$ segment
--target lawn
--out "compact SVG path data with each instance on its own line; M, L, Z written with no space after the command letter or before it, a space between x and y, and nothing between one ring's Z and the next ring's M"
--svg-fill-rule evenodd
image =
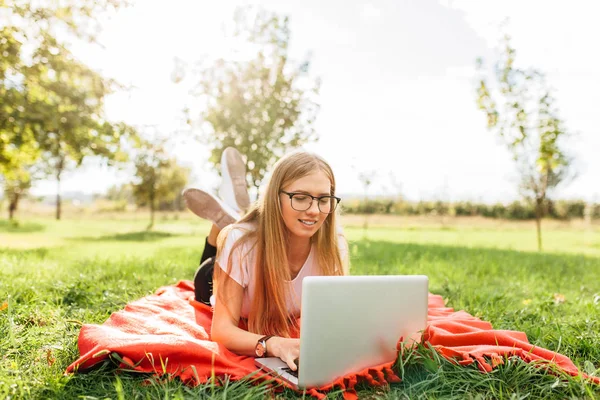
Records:
M109 366L84 374L63 376L64 368L78 357L77 338L81 323L101 323L130 301L152 293L157 287L192 278L202 250L207 224L185 214L159 217L153 231L145 231L147 221L140 215L76 218L57 222L46 218L24 218L16 227L0 219L0 398L24 399L35 398L127 399L136 398L236 398L263 397L265 388L227 382L224 387L204 386L190 389L176 381L169 382L126 374L117 374ZM532 343L569 356L581 370L600 376L600 227L549 223L544 234L546 252L537 253L533 224L475 220L370 219L368 229L363 228L364 218L347 216L345 232L350 242L352 274L427 274L430 279L430 291L443 296L449 305L491 322L495 328L524 331ZM427 349L420 349L397 364L404 381L383 390L361 387L361 395L377 398L600 398L600 388L586 383L582 379L550 374L511 358L490 374L482 374L474 367L461 367L439 359ZM293 392L283 392L282 397L295 398Z

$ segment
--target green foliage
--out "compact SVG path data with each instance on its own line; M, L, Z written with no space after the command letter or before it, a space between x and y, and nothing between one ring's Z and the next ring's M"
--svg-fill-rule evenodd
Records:
M479 216L493 218L515 220L535 220L535 208L532 203L520 201L514 201L508 204L499 203L491 204L464 202L423 201L411 202L389 198L376 198L356 199L344 199L341 204L345 214L382 214L412 216L420 215L461 216ZM545 215L550 218L564 220L585 218L586 203L581 200L575 200L569 201L565 200L553 201L549 200ZM600 219L600 204L590 204L591 219Z
M9 203L9 218L12 219L20 199L30 187L32 178L31 171L32 164L39 156L38 146L30 127L24 122L27 111L27 99L16 76L23 65L20 58L22 44L18 37L19 30L12 26L5 26L0 29L0 147L0 181L3 185L3 189Z
M53 38L45 35L41 46L34 52L33 59L34 63L28 70L25 81L25 86L30 98L32 112L38 116L36 122L36 138L43 153L43 160L56 179L60 183L62 172L68 168L70 162L78 167L86 156L98 156L110 162L126 160L127 156L120 150L127 135L135 135L135 130L123 124L112 124L102 118L104 97L110 93L112 84L97 73L76 60L70 52ZM60 204L57 204L57 219L60 219Z
M565 153L563 142L569 134L560 118L553 96L543 74L539 70L518 68L515 63L516 50L510 44L510 37L506 35L503 42L503 48L492 79L495 80L495 87L490 85L482 75L477 90L477 107L487 115L487 126L501 138L511 153L517 165L521 177L520 188L525 198L529 199L535 205L539 250L542 246L540 220L544 216L548 194L570 175L571 159ZM478 69L482 72L482 61L478 59Z
M22 174L17 174L12 177L4 177L4 184L3 188L5 197L8 199L8 203L9 219L12 220L16 211L17 211L19 201L24 194L28 191L31 186L31 179L27 170L21 170Z
M258 12L253 20L250 16L250 9L240 9L236 14L237 38L246 40L249 45L257 49L257 54L253 59L245 61L228 61L221 59L203 71L199 86L208 106L202 115L202 120L208 123L212 129L207 139L211 149L210 161L218 168L223 150L232 145L247 157L247 169L251 184L258 187L269 167L286 152L316 138L313 125L319 106L312 100L318 93L320 83L308 81L309 60L305 60L298 66L291 65L288 54L290 35L288 18L264 12Z
M44 167L37 169L53 175L59 183L62 172L70 165L79 166L86 156L94 155L109 161L122 161L126 156L120 149L124 139L135 134L135 130L121 123L110 123L104 119L103 104L104 97L112 91L116 85L77 60L70 51L68 40L73 39L94 42L99 29L97 14L120 6L125 3L120 0L78 0L25 2L16 0L2 1L0 40L0 99L0 174L4 176L5 184L9 189L18 188L21 196L36 176L30 175L30 169L33 164ZM57 219L60 219L60 197L57 197Z
M121 185L114 185L110 187L107 191L106 196L105 196L107 200L114 201L129 203L133 203L134 199L133 194L133 189L131 184L125 184Z
M138 206L148 206L151 214L150 229L154 224L154 211L160 208L170 208L167 206L177 203L176 209L182 209L181 201L181 193L187 183L190 173L189 169L179 166L174 158L170 158L164 150L164 142L153 143L147 142L143 142L139 149L139 153L136 157L135 162L135 172L136 180L132 185L133 195Z
M562 201L553 201L549 202L548 213L554 217L558 219L568 220L575 217L580 218L584 218L585 216L586 203L582 200L568 201L560 200ZM595 205L591 205L592 208L592 218L596 217L596 218L600 217L600 203ZM593 212L594 209L596 209L597 213ZM593 214L597 214L596 216Z
M52 33L54 37L59 33L67 33L73 37L94 43L98 34L101 30L100 22L96 17L107 11L114 11L130 3L125 0L62 0L58 2L51 0L39 0L34 2L22 0L3 0L0 4L4 9L10 11L8 15L11 21L19 21L14 24L27 33L38 34L42 31Z
M24 146L30 146L33 139L32 132L26 128L22 122L25 111L26 101L24 93L19 87L19 83L16 76L22 65L20 57L22 44L17 37L18 31L15 27L5 26L0 29L0 97L1 101L0 106L0 166L2 175L9 174L23 161L16 158L22 158L26 155L30 156L31 148L24 152Z
M85 156L96 155L110 159L123 159L124 155L119 152L119 147L122 130L102 119L104 97L111 93L112 82L106 80L97 73L75 59L73 55L53 38L46 36L33 56L33 64L28 70L24 84L30 98L32 110L36 115L37 139L42 150L60 163L69 158L79 166Z

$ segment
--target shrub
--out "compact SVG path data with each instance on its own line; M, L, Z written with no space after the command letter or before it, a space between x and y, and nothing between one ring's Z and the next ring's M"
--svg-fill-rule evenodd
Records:
M414 216L421 215L481 216L491 218L503 218L513 220L529 220L535 218L535 210L533 204L523 201L514 201L508 204L497 203L490 205L482 203L462 202L425 201L411 202L386 198L363 199L356 198L343 200L342 207L345 213L352 214L388 214ZM548 201L546 217L565 220L584 217L586 203L581 200L560 200L556 201ZM593 219L600 219L600 204L592 204L591 209L591 215Z

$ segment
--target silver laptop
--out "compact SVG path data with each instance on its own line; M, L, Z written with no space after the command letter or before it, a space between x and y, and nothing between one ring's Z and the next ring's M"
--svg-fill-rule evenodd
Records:
M294 387L301 388L317 387L330 383L339 377L394 360L398 354L396 348L400 337L408 344L420 340L422 331L426 328L428 300L428 277L419 275L399 276L390 275L386 276L329 276L307 277L303 279L299 369L293 372L278 357L258 358L254 361L260 368L274 374Z

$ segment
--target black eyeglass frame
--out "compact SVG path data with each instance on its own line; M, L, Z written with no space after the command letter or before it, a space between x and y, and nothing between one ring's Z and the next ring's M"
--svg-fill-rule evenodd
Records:
M342 199L338 197L332 195L320 196L316 197L304 192L288 192L280 189L280 193L286 194L290 199L290 204L293 209L297 211L306 211L311 208L314 201L317 200L317 206L320 213L327 214L332 214L337 208ZM311 203L306 209L302 210L298 210L294 208L292 204L293 202L293 196L298 195L304 196L311 197ZM324 198L336 199L336 203L335 201L333 208L330 212L325 212L321 211L320 205L319 201Z

